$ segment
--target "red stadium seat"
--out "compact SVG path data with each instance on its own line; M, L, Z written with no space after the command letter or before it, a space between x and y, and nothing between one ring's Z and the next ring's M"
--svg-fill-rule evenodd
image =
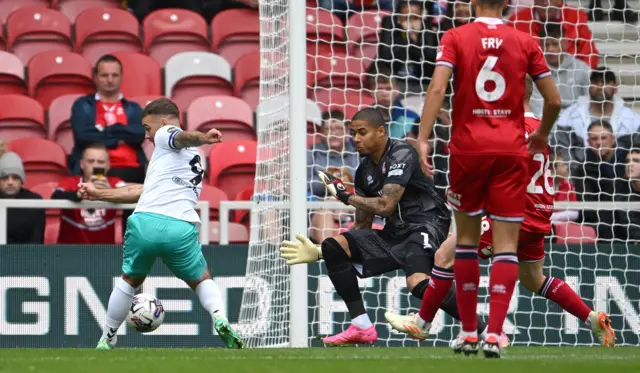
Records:
M366 67L374 61L377 55L377 50L379 42L379 36L380 28L383 18L391 13L380 9L380 11L370 11L356 12L348 19L345 27L348 41L347 47L350 55L357 57L364 57Z
M54 190L58 187L58 182L46 182L33 186L30 190L33 192L40 195L43 199L50 199Z
M33 97L41 103L46 110L52 101L57 97L68 94L86 94L94 92L95 90L92 78L92 68L85 58L77 54L69 52L48 51L37 54L31 60L28 65L29 82L28 80L29 95Z
M66 154L71 154L74 144L74 140L70 121L72 104L82 95L78 94L72 94L58 97L51 102L48 112L48 118L49 122L48 131L48 138L57 143L64 149Z
M211 150L209 157L209 176L211 184L223 190L229 196L234 196L243 188L254 183L257 145L256 141L238 140L233 140L217 144Z
M259 51L245 54L237 60L234 69L234 95L241 98L248 103L252 110L256 109L259 103L260 75L261 56Z
M324 89L314 91L315 101L323 112L334 110L342 110L345 114L346 118L352 118L357 111L374 104L375 100L367 91L359 91L336 89Z
M359 58L349 57L345 54L334 54L325 56L318 56L310 61L308 68L307 84L309 84L309 90L311 95L315 91L330 89L348 89L359 90L363 88L363 81L367 75L363 60Z
M24 66L20 60L13 54L6 52L0 51L0 94L27 94L27 88L25 79Z
M87 9L94 8L121 8L122 0L52 0L54 7L59 7L60 11L69 19L73 22L76 20L77 16Z
M16 94L7 94L5 95L0 95L0 131L0 138L8 142L18 139L35 137L46 138L45 118L44 111L39 102L30 97Z
M52 245L57 244L59 235L60 223L60 219L59 214L51 215L47 212L45 225L44 242L45 245Z
M93 67L98 59L103 55L117 51L142 52L142 44L139 35L139 24L134 15L127 11L122 9L98 8L92 8L86 10L77 16L75 23L75 51L85 57Z
M183 52L195 51L202 52L208 52L210 49L210 44L208 39L207 24L203 17L199 14L189 10L183 9L159 9L146 16L143 22L144 46L144 50L162 66L174 55Z
M597 234L594 228L587 225L584 225L572 222L565 223L557 223L553 224L558 244L581 244L596 243L597 239Z
M249 185L243 189L238 192L234 199L236 201L251 201L254 193L254 185ZM242 224L248 226L250 222L250 215L249 211L245 210L236 210L232 213L234 213L234 218L233 220L237 223Z
M66 156L63 149L58 145L50 140L38 138L27 138L13 141L8 145L8 150L15 152L20 156L23 162L26 173L26 181L25 186L27 189L33 186L46 182L57 182L69 175L69 173L66 162Z
M67 52L72 51L73 47L71 40L71 23L64 15L52 9L37 7L30 7L26 8L21 8L13 12L7 19L7 49L18 57L24 65L28 64L31 58L38 53L45 51L63 51Z
M180 108L188 108L191 102L200 97L214 95L233 95L233 86L231 82L231 67L222 57L215 54L202 52L184 52L171 57L167 62L165 69L165 92Z
M260 51L260 26L259 13L257 10L245 9L231 9L222 12L216 15L211 22L212 44L212 51L222 56L233 66L240 57L248 53Z
M213 186L207 185L203 185L201 193L199 199L208 201L210 205L210 220L219 220L219 207L220 201L225 201L229 200L229 199L225 192Z
M229 222L228 228L229 228L228 236L230 245L232 243L248 243L250 238L249 231L245 226L235 223ZM220 229L218 221L210 221L210 243L219 243L220 239Z
M50 0L2 0L0 3L0 21L3 25L11 13L18 9L27 7L31 7L50 8Z
M338 17L330 11L320 8L307 8L306 13L307 53L312 56L330 55L336 52L346 52L346 40L343 25Z
M216 128L222 132L224 141L239 139L248 140L257 140L256 133L253 127L253 112L247 103L235 97L227 96L205 96L199 98L192 102L187 111L187 130L195 130L204 132L212 128ZM202 148L208 155L209 146L203 145Z
M157 62L150 57L139 53L131 52L116 52L111 53L120 60L123 66L123 76L121 88L122 93L127 97L149 95L162 95L162 87L161 83L162 77L161 67Z

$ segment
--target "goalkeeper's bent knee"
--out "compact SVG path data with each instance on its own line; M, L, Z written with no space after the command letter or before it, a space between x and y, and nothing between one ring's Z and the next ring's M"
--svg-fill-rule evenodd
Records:
M415 297L419 299L423 299L425 293L429 285L430 278L426 278L416 285L411 291L411 292Z
M338 271L349 270L351 266L350 259L341 245L333 238L327 238L321 243L322 256L329 272L334 272Z

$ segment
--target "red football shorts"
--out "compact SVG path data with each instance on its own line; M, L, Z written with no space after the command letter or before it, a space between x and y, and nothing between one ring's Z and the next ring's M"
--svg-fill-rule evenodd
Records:
M473 216L485 213L491 217L498 220L519 222L523 220L527 196L526 189L529 181L528 158L523 156L477 155L450 155L450 187L447 193L447 200L454 210Z
M544 259L545 255L544 246L545 233L537 233L520 230L517 255L520 262L536 262ZM487 218L483 218L482 225L482 233L478 250L478 256L482 259L488 259L493 255L491 223L491 219Z

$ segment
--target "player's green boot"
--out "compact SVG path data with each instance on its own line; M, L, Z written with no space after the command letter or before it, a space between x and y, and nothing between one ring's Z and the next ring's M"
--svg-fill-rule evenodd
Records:
M244 347L244 343L238 334L234 331L226 318L216 315L215 320L215 328L218 334L227 347L233 349L241 349Z
M100 340L96 348L96 350L104 350L102 351L110 350L114 349L114 346L110 344L106 338Z

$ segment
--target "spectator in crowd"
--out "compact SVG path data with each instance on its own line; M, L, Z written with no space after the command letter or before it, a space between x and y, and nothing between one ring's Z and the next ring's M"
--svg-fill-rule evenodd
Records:
M323 8L332 12L343 20L343 22L348 18L351 12L358 11L365 9L378 9L392 11L394 3L398 0L323 0L318 0L317 3L320 8Z
M510 24L515 28L521 31L535 36L539 35L541 29L544 24L553 23L558 23L562 25L564 38L568 39L567 48L566 52L575 56L586 63L592 68L598 67L598 52L594 42L592 40L592 34L587 24L588 19L587 15L584 11L565 5L562 0L535 0L533 8L523 9L513 14L509 19Z
M626 158L625 173L625 179L621 180L621 184L617 189L618 193L616 196L616 200L624 202L640 202L640 149L636 148L629 151ZM627 243L640 244L640 211L629 209L618 211L621 227L618 231L622 239L626 239Z
M116 210L108 209L62 209L60 228L57 243L62 244L115 244L115 223ZM61 180L51 196L52 199L65 199L80 203L81 199L77 192L79 183L89 181L93 183L99 189L115 188L124 186L124 182L118 178L108 176L110 164L108 151L104 143L96 143L85 148L80 164L82 176L71 176Z
M445 17L440 22L440 26L438 34L438 40L440 40L446 31L452 28L462 26L473 21L472 12L472 8L470 0L449 0Z
M403 0L397 3L394 13L384 18L380 27L380 42L378 46L377 66L386 66L390 68L393 76L398 81L400 90L404 93L424 93L434 69L434 63L438 44L437 33L432 30L432 20L430 15L425 15L423 1L413 0Z
M14 208L9 208L7 212L7 221L0 224L6 224L7 240L7 244L44 244L45 219L45 210L25 208L26 209ZM25 181L25 172L22 161L16 153L12 152L6 152L0 158L0 198L9 199L42 199L41 196L22 187Z
M563 30L561 25L557 23L546 23L540 30L540 41L543 48L546 60L561 96L563 109L573 104L582 96L587 96L590 82L590 67L582 61L567 53L568 45L567 39L563 38ZM543 98L535 86L531 100L531 107L532 111L536 116L541 117L542 113Z
M376 106L380 111L383 117L388 124L388 130L390 138L403 139L411 132L412 128L415 124L416 120L420 118L419 114L410 108L404 107L399 89L399 84L396 78L392 75L390 67L386 66L375 66L375 63L370 70L368 82L369 89L373 92Z
M609 202L614 200L614 195L620 192L615 190L618 182L624 175L624 162L626 155L626 151L616 147L616 139L613 133L612 125L606 121L599 120L593 122L588 128L588 146L584 164L576 168L574 181L578 193L584 201L604 201ZM585 222L596 224L599 238L604 239L611 239L616 236L614 230L615 212L610 210L584 210L583 215Z
M638 12L628 6L626 0L614 0L612 5L610 0L608 2L611 7L607 18L611 21L617 21L627 23L636 23L638 20ZM589 7L590 9L589 20L598 22L604 20L604 13L602 5L602 0L591 0Z
M345 118L343 112L336 110L323 113L323 123L321 129L321 140L307 151L307 179L309 183L309 195L321 199L326 198L326 190L316 171L322 170L341 178L347 187L352 187L354 176L359 160L357 151L351 142L345 128ZM317 242L322 242L325 237L330 237L337 234L337 227L350 221L344 213L322 210L314 212L312 216L310 237Z
M563 152L570 151L571 161L584 162L584 147L588 145L587 129L593 122L602 120L611 124L612 132L618 140L617 142L622 148L629 149L633 144L638 145L637 135L640 128L640 116L631 109L625 106L622 98L617 95L618 83L614 72L601 66L593 71L590 78L589 96L579 97L577 102L562 112L557 123L557 127L554 132L553 144Z
M550 157L550 161L553 166L551 169L551 176L555 192L554 197L554 202L576 202L577 198L574 186L570 180L569 168L564 159L562 154L552 154ZM576 221L579 216L579 212L576 210L558 210L553 213L551 217L551 222L559 222Z

